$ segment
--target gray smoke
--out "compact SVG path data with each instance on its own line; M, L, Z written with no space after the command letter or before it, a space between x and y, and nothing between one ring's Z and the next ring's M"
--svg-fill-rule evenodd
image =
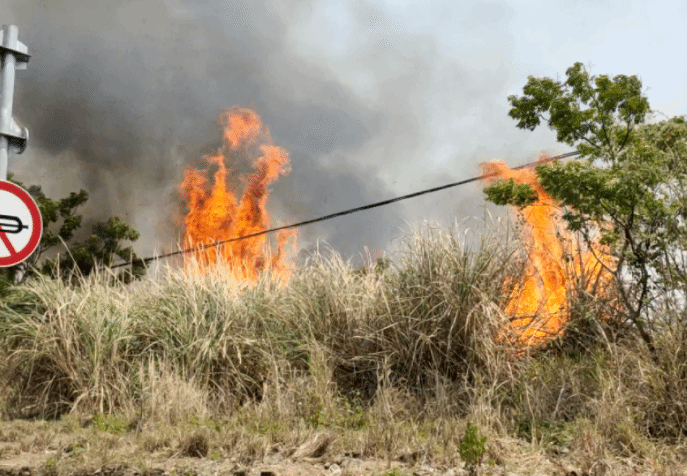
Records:
M297 222L477 175L479 161L508 156L521 163L536 156L537 146L525 142L505 116L510 57L505 34L496 35L499 25L510 16L509 7L499 3L460 6L458 27L485 39L473 48L485 56L464 63L446 57L431 34L410 32L392 13L371 2L361 1L342 6L321 1L294 2L298 7L283 7L282 2L226 1L146 1L64 2L0 0L3 23L15 23L32 57L27 69L16 74L15 119L30 129L29 147L23 155L10 157L9 170L26 184L40 184L53 199L83 188L90 194L84 228L117 214L143 234L134 249L143 256L174 249L180 232L172 217L178 212L177 190L184 166L217 149L220 137L214 121L220 110L234 105L254 109L271 132L275 144L289 151L293 172L275 182L268 207L276 226ZM445 222L484 213L484 203L477 184L300 228L298 241L303 250L312 250L320 239L349 259L368 248L374 257L391 248L398 238L425 219ZM332 30L342 14L349 22L343 31ZM475 141L481 141L486 147L475 149Z

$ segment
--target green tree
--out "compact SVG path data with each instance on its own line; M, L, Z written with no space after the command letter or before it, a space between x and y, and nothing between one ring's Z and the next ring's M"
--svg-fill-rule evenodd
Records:
M533 130L545 121L549 128L557 132L557 140L577 148L584 162L542 164L535 168L541 187L562 203L568 230L579 233L591 250L592 228L601 229L601 243L610 246L618 265L612 271L628 319L634 324L650 349L655 352L652 335L657 321L644 319L654 301L670 290L686 290L687 278L683 252L687 247L687 197L685 179L687 175L687 126L684 115L652 124L644 123L651 112L648 101L641 91L641 81L635 76L590 76L579 62L566 71L567 79L564 83L547 78L529 77L522 97L508 96L511 107L509 116L518 121L517 128ZM517 185L501 180L484 189L488 200L501 205L512 204L523 207L535 200L537 195L527 198L529 185Z
M83 189L78 193L73 192L67 197L57 200L46 197L40 186L33 185L27 188L9 173L7 180L26 189L36 202L41 213L43 225L43 233L37 249L27 260L13 267L0 268L0 295L4 292L9 285L24 282L29 277L37 272L47 274L54 278L70 279L77 270L84 276L90 274L96 266L111 265L115 255L133 263L130 269L116 277L124 282L129 282L144 275L145 271L143 260L139 259L130 247L124 247L120 242L125 240L136 241L140 235L137 231L116 217L95 224L90 235L84 242L67 244L74 238L75 233L81 226L82 216L77 214L77 208L83 205L88 199L88 194ZM41 258L47 251L62 243L68 246L67 252L58 253L56 258L45 259L39 264Z

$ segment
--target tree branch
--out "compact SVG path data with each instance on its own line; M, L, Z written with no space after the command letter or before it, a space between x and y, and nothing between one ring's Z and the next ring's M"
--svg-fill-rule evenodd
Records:
M624 147L629 137L631 128L631 122L633 121L628 121L627 124L627 128L625 137L618 151L618 153L620 153Z
M607 131L605 119L602 114L601 124L603 132L603 135L606 140L605 141L610 150L611 159L614 160L615 156L612 145L609 141L609 136ZM598 103L598 99L596 94L592 94L592 99L598 111L601 111L601 108Z

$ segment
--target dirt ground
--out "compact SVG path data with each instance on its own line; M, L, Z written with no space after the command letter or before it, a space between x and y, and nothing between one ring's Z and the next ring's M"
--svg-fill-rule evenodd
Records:
M462 462L451 467L438 465L429 460L422 448L414 448L411 453L391 454L390 460L365 458L359 453L350 450L340 435L330 430L317 431L302 438L297 446L269 442L273 439L255 440L255 446L248 442L248 436L238 438L230 433L173 427L164 431L158 428L127 431L115 434L100 430L94 424L75 421L0 420L0 476L260 476L417 476L440 475L454 476L471 475ZM578 445L582 450L576 451L563 448L543 448L520 439L490 438L478 476L634 476L645 475L670 476L687 475L687 448L684 455L675 449L648 453L643 460L613 458L599 443L590 442ZM441 461L460 461L459 456ZM208 436L195 439L198 434Z
M21 451L21 443L0 443L0 476L72 475L77 476L217 476L221 475L244 476L380 476L384 475L405 476L425 476L429 475L466 476L470 474L463 466L451 467L433 466L422 461L407 461L412 458L403 455L392 461L365 459L356 454L333 455L328 453L318 458L303 456L298 456L299 449L275 451L253 464L242 464L235 458L186 457L159 452L155 454L145 454L128 438L123 437L108 454L89 455L87 451L79 454L74 449L78 443L64 443L71 439L66 435L56 438L42 451ZM590 476L598 474L615 475L670 475L687 474L687 468L681 473L673 471L665 472L658 468L640 467L629 462L616 461L613 467L604 464L589 473L583 470L583 463L576 462L573 455L546 456L537 451L514 458L497 458L497 463L481 464L479 476ZM34 440L41 435L33 435Z
M83 465L75 464L72 468L67 461L62 461L53 470L45 466L48 456L36 454L23 454L19 457L8 460L0 459L0 476L26 476L58 474L68 474L76 476L173 476L216 476L221 475L244 476L317 476L348 475L352 476L385 475L411 475L415 476L438 475L457 476L470 474L463 468L433 467L421 464L411 465L396 461L388 465L386 461L357 459L349 457L276 462L271 464L260 464L247 467L228 460L210 461L206 459L184 458L149 460L145 462L146 469L142 469L140 463L127 462L125 457L120 462L101 465ZM586 473L564 470L550 462L541 466L537 472L516 473L503 467L483 467L479 474L484 475L519 476L526 474L535 476L542 475L581 476Z

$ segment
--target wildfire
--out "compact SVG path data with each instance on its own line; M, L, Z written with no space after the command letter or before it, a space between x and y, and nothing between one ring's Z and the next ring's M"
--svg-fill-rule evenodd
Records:
M186 247L203 245L260 232L269 228L269 216L265 209L268 196L268 186L280 176L290 173L289 155L283 148L272 145L269 131L261 122L260 117L252 110L235 107L222 111L217 118L217 124L222 130L223 143L215 155L202 157L209 165L204 168L186 168L180 188L188 212L184 218L184 243ZM204 272L220 263L226 264L228 276L238 281L256 281L260 272L269 270L273 276L288 278L292 269L287 263L283 248L287 241L292 237L295 250L296 230L285 230L278 234L276 252L271 252L266 235L235 241L185 255L184 264L188 272ZM240 179L246 184L239 202L228 184L231 172L226 165L227 158L234 160L238 157L247 157L254 169L253 173Z
M607 248L593 241L593 250L583 250L580 242L562 226L562 212L559 203L546 193L539 183L535 171L527 168L516 170L511 169L501 160L481 164L484 174L498 174L485 180L491 182L500 178L511 179L517 184L529 184L538 196L538 200L520 212L524 222L522 239L528 251L526 271L521 284L515 288L509 299L505 312L513 318L506 326L505 336L523 349L541 344L562 334L565 324L568 320L567 295L575 279L583 276L592 277L587 283L587 292L597 277L603 293L613 277L594 255L600 258L612 270L614 263Z

